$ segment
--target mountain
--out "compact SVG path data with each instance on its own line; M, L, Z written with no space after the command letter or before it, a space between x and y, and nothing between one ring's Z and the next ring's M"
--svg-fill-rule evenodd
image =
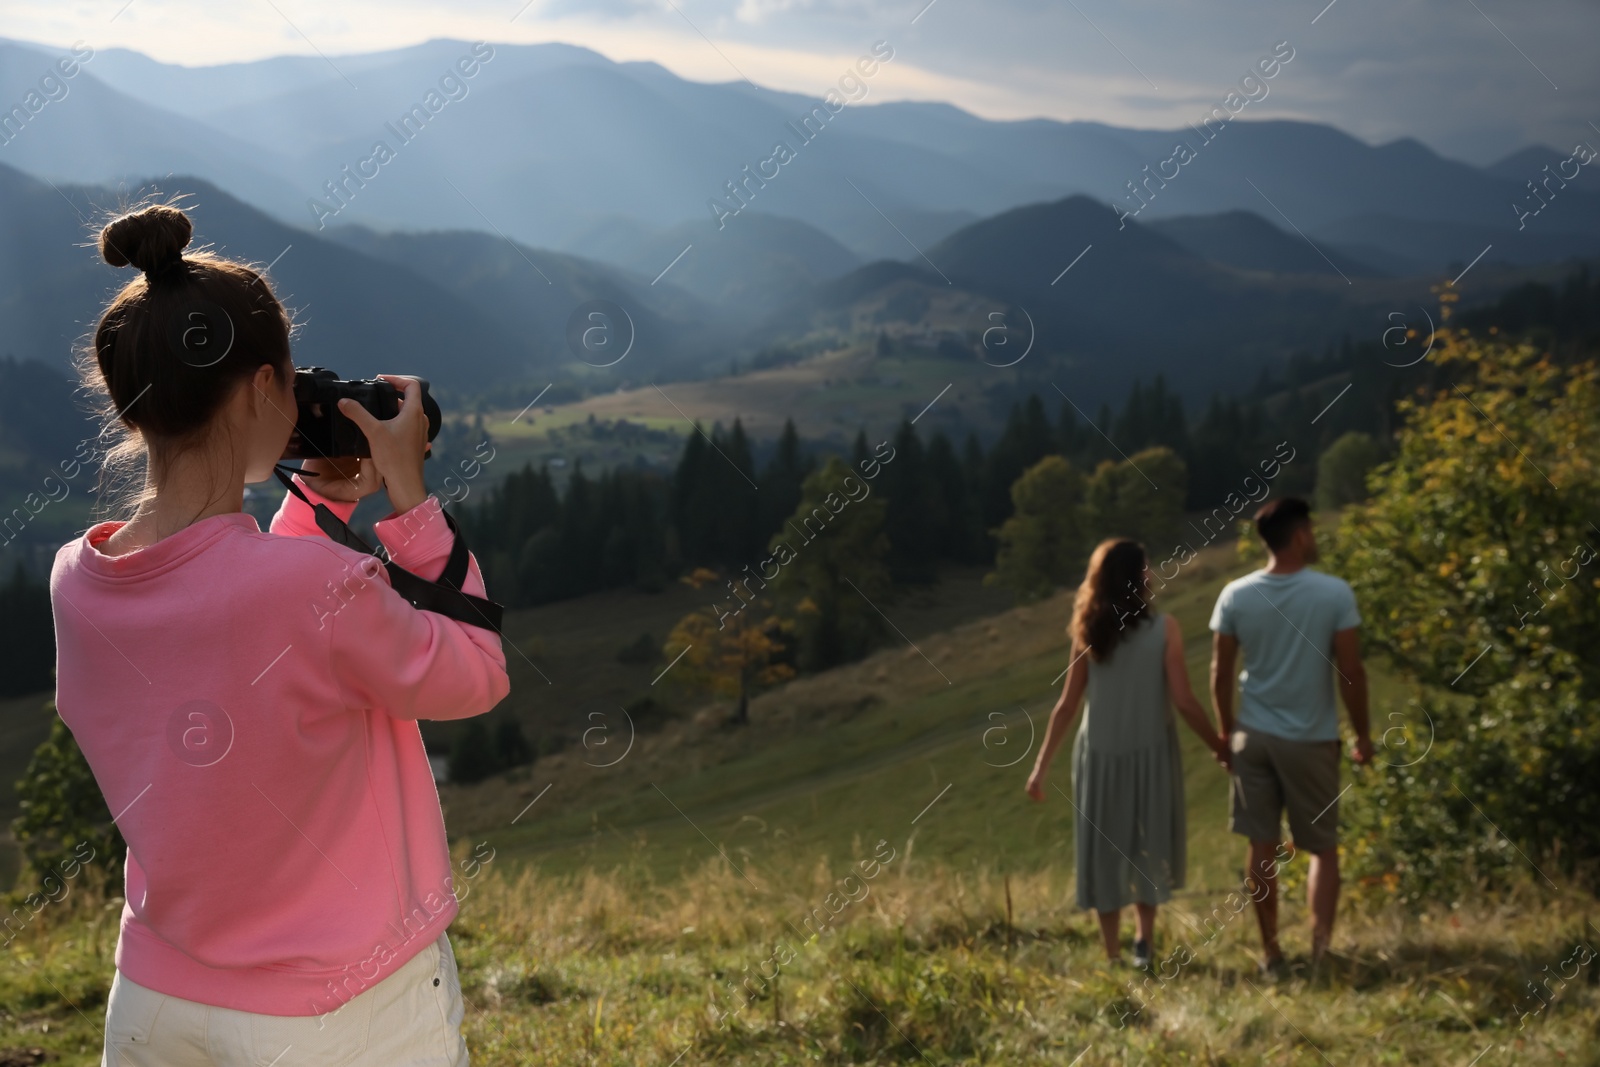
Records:
M1030 353L1016 373L1080 398L1120 397L1135 377L1163 373L1174 387L1207 395L1222 381L1253 381L1260 369L1313 338L1333 338L1383 319L1373 308L1394 298L1396 283L1313 274L1273 277L1208 260L1153 227L1119 220L1117 212L1087 197L1077 196L1011 210L960 229L913 263L875 262L816 288L764 322L766 343L819 331L845 334L884 331L892 340L954 358L979 359L999 368L1025 349ZM985 347L984 339L1001 340L990 328L1004 323L1011 348Z
M1242 269L1287 274L1321 274L1347 276L1375 276L1383 273L1331 247L1314 247L1303 237L1283 231L1256 213L1242 210L1206 216L1183 216L1167 219L1153 219L1147 227L1206 259Z
M585 365L609 370L603 381L605 389L627 378L651 380L700 376L723 369L734 354L725 317L716 309L665 281L652 286L649 279L578 257L522 246L500 237L473 231L439 231L384 234L354 226L329 229L330 238L371 258L413 271L471 307L472 313L508 334L524 338L537 355L526 365L525 373L545 376L546 380L575 376L595 379ZM633 345L622 340L628 326L617 324L608 327L628 355L628 363L610 371L610 357L595 350L582 361L569 345L568 332L578 318L591 323L584 308L593 301L607 301L624 310Z
M724 215L725 232L759 213L802 221L863 259L911 260L964 225L1021 206L1078 194L1135 214L1138 222L1247 210L1336 246L1367 246L1352 257L1382 268L1414 264L1435 273L1493 243L1504 262L1525 264L1600 252L1600 198L1595 180L1583 175L1522 230L1512 209L1551 156L1534 148L1484 169L1444 158L1411 138L1373 146L1325 125L1285 120L1234 121L1204 129L1130 130L1093 122L989 121L941 103L874 101L870 76L862 100L832 115L815 97L735 83L687 82L654 63L615 63L589 50L561 44L517 45L438 40L409 48L324 59L300 56L186 69L111 50L84 66L69 96L36 119L39 145L8 159L51 178L88 182L181 169L202 175L295 225L316 228L328 221L312 203L374 230L498 230L525 244L610 259L572 240L615 219L652 234ZM17 90L37 78L52 51L13 45L0 52L0 83ZM450 88L413 136L392 130L411 107ZM358 183L344 169L361 167L382 140L394 156ZM450 73L476 49L493 51L467 79ZM771 163L779 141L793 157ZM696 277L702 295L723 290ZM1193 158L1172 163L1180 143ZM329 182L343 183L344 196L332 198ZM611 258L639 270L642 258Z
M348 377L400 371L422 374L447 389L533 377L532 365L553 355L533 348L524 336L496 327L458 296L408 270L286 226L203 181L180 178L160 183L162 195L187 193L196 233L192 247L208 246L229 257L271 266L275 289L300 324L293 345L297 364L330 366ZM0 322L6 323L3 352L65 367L76 344L85 338L109 297L134 274L103 263L92 243L98 226L123 199L122 190L64 185L56 189L0 164Z
M1553 169L1568 155L1544 146L1531 146L1509 155L1484 168L1487 173L1521 184L1541 176L1543 168L1547 165Z
M34 113L21 123L12 110L0 150L0 163L57 183L101 183L175 173L195 174L268 211L286 214L302 200L272 156L224 130L120 93L95 76L99 56L84 47L75 61L71 49L48 49L0 40L0 98L8 108L39 90L43 77L53 75L61 88ZM66 58L76 74L61 79L57 62Z
M824 232L798 220L750 212L721 230L709 221L689 222L650 237L631 249L614 249L611 258L642 274L658 275L715 306L722 315L734 321L749 321L779 307L813 285L842 275L862 264L859 257Z

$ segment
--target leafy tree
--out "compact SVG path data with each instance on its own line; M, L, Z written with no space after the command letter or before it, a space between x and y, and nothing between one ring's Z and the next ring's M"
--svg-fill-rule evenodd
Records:
M1156 447L1139 452L1120 462L1105 461L1099 465L1085 487L1081 522L1086 536L1094 541L1110 537L1127 537L1144 543L1152 554L1164 553L1179 541L1187 472L1184 463L1170 448Z
M40 879L52 868L60 869L83 843L92 848L94 860L105 872L112 885L120 881L127 848L90 768L74 738L52 703L44 705L52 720L49 736L33 753L23 778L16 783L20 812L11 825L28 873Z
M1600 720L1594 715L1600 684L1594 653L1600 634L1600 537L1600 454L1593 436L1600 419L1600 375L1593 362L1563 368L1530 347L1489 344L1443 335L1435 358L1458 379L1452 387L1403 404L1397 456L1372 477L1373 499L1345 511L1338 532L1331 568L1347 576L1360 599L1368 642L1387 651L1419 688L1413 707L1389 713L1375 708L1375 733L1389 727L1387 752L1353 796L1351 855L1357 873L1407 899L1432 898L1528 869L1526 855L1547 872L1566 871L1594 882L1600 847Z
M1335 510L1367 498L1367 475L1383 458L1382 446L1369 434L1353 431L1338 438L1320 457L1317 464L1316 501L1320 509Z
M745 593L734 592L729 607L710 606L685 614L672 629L663 652L671 661L683 656L673 674L678 683L738 700L732 722L747 724L749 700L758 691L794 676L794 668L780 658L787 648L784 637L793 630L793 623L771 612L771 601L750 588L750 582L741 579L733 584ZM701 567L682 580L696 588L723 583L722 575Z
M800 504L790 522L810 540L803 540L787 527L775 536L770 548L780 569L770 585L794 616L799 643L799 664L805 670L820 670L864 656L884 633L884 622L876 607L890 592L890 577L885 561L889 541L884 533L885 505L876 495L853 497L851 485L866 484L836 457L806 479Z
M1087 546L1083 525L1084 475L1061 456L1048 456L1026 471L1011 488L1014 511L997 532L999 547L995 571L986 577L986 583L1009 588L1023 601L1039 599L1080 578Z

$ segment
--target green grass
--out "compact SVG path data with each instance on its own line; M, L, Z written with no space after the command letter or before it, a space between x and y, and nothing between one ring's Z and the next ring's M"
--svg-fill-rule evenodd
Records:
M1064 667L1067 596L1011 610L972 573L882 607L905 636L861 663L793 682L755 700L748 727L725 726L726 707L711 705L627 742L620 713L598 734L509 777L441 791L457 850L495 849L452 928L468 1000L467 1033L476 1064L1232 1064L1465 1064L1596 1063L1597 960L1519 1029L1518 1013L1534 1006L1525 986L1557 970L1578 939L1600 935L1583 924L1590 898L1531 885L1505 896L1418 915L1346 901L1331 963L1273 986L1256 975L1254 921L1227 906L1242 867L1242 845L1225 831L1226 779L1191 737L1184 736L1190 840L1189 883L1162 912L1156 945L1171 977L1144 985L1104 964L1093 919L1073 906L1071 808L1056 792L1036 806L1021 791L1030 757L1028 715L1040 737ZM95 1063L120 903L83 886L39 915L11 945L0 978L0 1052L38 1045L68 1063ZM617 666L615 648L694 605L694 591L674 589L656 598L599 598L515 614L518 714L578 719L644 691L665 664ZM1204 553L1159 605L1183 623L1192 680L1202 689L1210 644L1204 621L1221 582L1244 569L1223 546ZM815 942L794 931L883 840L895 856ZM720 1014L740 1007L727 985L761 966L785 939L796 957L722 1028ZM1307 950L1306 912L1293 892L1283 908L1284 945L1293 956ZM1374 722L1406 698L1409 689L1373 664ZM1288 884L1303 880L1303 860L1290 863ZM1070 789L1065 760L1053 777Z
M1030 736L1040 741L1066 665L1064 635L1071 595L969 621L987 593L972 575L961 575L940 592L885 608L905 636L863 662L762 695L753 703L751 727L730 731L713 712L639 740L630 755L612 767L627 737L620 712L592 720L611 729L504 782L442 791L454 833L489 841L512 866L535 861L545 873L570 873L586 867L647 869L652 877L668 877L715 854L706 838L753 863L788 853L839 856L854 843L914 833L915 854L946 865L1024 872L1072 862L1071 807L1053 790L1043 805L1031 803L1021 789L1031 762ZM1212 887L1233 884L1242 869L1242 852L1224 832L1227 779L1191 733L1180 730L1188 784L1191 884ZM1217 590L1241 569L1227 548L1214 548L1194 564L1158 607L1176 614L1185 631L1190 677L1204 703L1211 637L1206 624ZM1407 691L1378 665L1372 669L1374 721L1403 700ZM1068 761L1061 755L1051 780L1069 789ZM528 698L556 697L556 687L539 686ZM509 824L536 797L536 806Z
M1316 974L1303 966L1279 985L1256 976L1249 916L1230 918L1223 891L1184 896L1164 909L1156 943L1165 971L1151 980L1105 965L1091 920L1071 906L1070 876L1063 867L1005 876L988 869L960 870L916 859L902 834L890 861L850 891L860 897L813 939L793 931L870 847L828 861L799 854L752 872L754 886L718 858L665 882L590 871L559 878L506 871L495 858L466 888L462 912L451 932L462 970L468 1044L479 1065L796 1064L1402 1064L1449 1065L1531 1063L1595 1064L1597 992L1582 970L1540 1014L1518 1021L1534 1004L1523 987L1569 957L1580 930L1574 899L1540 899L1535 890L1453 914L1344 916L1337 954ZM118 903L82 891L45 910L9 947L0 976L0 1056L39 1046L67 1065L97 1063L98 1031L110 982ZM1289 951L1304 950L1301 908L1286 907ZM753 971L778 979L729 990ZM1207 913L1224 918L1200 929Z

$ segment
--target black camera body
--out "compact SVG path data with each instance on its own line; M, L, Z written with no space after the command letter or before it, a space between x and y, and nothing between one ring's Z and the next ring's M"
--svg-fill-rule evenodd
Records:
M293 381L298 420L282 458L291 459L370 457L369 443L360 428L338 410L338 402L345 398L355 399L378 420L392 419L399 412L402 391L383 379L342 381L334 371L317 367L296 369ZM442 415L439 405L430 395L428 381L420 379L423 409L428 421L428 438L431 442L441 429Z

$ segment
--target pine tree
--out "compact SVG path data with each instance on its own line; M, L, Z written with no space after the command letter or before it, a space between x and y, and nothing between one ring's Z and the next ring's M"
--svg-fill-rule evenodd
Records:
M709 466L710 461L722 462L711 449L697 422L693 431L686 438L683 452L673 478L672 500L673 520L682 554L690 563L711 561L715 554L716 482Z
M935 548L939 557L963 564L977 562L979 555L976 533L976 516L965 470L948 438L941 430L932 436L927 452L927 469L938 496L939 518L935 536Z
M886 503L885 531L889 542L888 565L892 579L897 583L921 584L934 582L937 578L936 559L939 531L945 522L939 488L929 473L922 445L913 425L904 419L893 438L895 461L884 466L878 488Z
M792 418L786 420L772 457L763 473L760 483L761 513L760 529L765 543L782 525L785 519L792 514L799 503L803 481L813 466L804 452Z
M9 581L0 588L0 696L8 697L48 691L53 688L55 655L53 620L49 590L44 583L33 580L18 561Z
M732 567L742 566L760 553L765 543L765 532L761 528L761 499L749 442L740 420L737 416L722 448L725 457L720 467L721 479L718 561Z

